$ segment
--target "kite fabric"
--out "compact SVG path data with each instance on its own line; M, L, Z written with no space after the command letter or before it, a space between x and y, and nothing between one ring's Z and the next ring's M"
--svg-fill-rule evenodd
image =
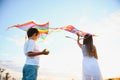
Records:
M72 33L76 35L78 32L80 35L80 39L78 40L81 40L85 38L83 37L87 34L89 34L93 36L97 36L96 35L88 33L89 32L84 32L80 30L79 30L73 26L71 25L67 25L69 26L66 26L58 28L51 28L49 29L53 31L51 32L55 31L59 31L64 30L68 32ZM72 39L76 41L76 39L72 37L68 36L64 36L67 38Z
M68 25L68 26L63 27L64 30L72 33L75 34L79 33L81 37L83 37L87 34L91 34L90 33L81 31L82 30L79 30L73 26L72 25ZM90 35L94 36L96 35L92 34Z
M69 25L62 28L64 29L64 30L75 34L80 31L71 25Z
M60 31L64 30L71 33L75 34L79 33L80 35L80 37L84 37L86 34L90 34L91 33L84 32L78 29L71 25L69 25L62 27L53 28L49 28L49 22L47 22L44 24L37 24L33 21L31 21L23 24L19 24L8 27L8 29L13 28L15 27L20 29L26 31L30 28L33 27L38 29L40 33L40 37L42 40L46 40L45 39L48 33L50 34L52 32L56 31ZM91 34L92 36L96 36L97 35ZM68 38L68 37L67 36L67 38Z
M8 29L13 28L15 27L25 31L29 30L28 29L33 27L38 29L40 33L40 38L44 40L45 40L46 37L49 31L49 22L47 22L44 24L37 24L33 21L31 21L23 24L19 24L12 26L8 27Z
M75 34L79 33L81 37L83 37L87 34L91 34L90 33L84 32L80 30L79 30L73 26L71 25L67 25L69 26L66 26L58 28L51 28L49 29L56 30L64 30L72 33ZM94 36L96 35L92 34L90 35Z

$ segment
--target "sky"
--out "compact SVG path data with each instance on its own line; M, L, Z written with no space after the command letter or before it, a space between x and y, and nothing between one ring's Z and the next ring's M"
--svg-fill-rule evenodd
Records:
M95 34L99 36L93 38L94 40L94 44L96 45L99 59L98 60L100 66L101 72L102 73L104 78L111 77L115 77L120 76L120 64L117 62L120 61L119 55L120 56L119 52L120 46L119 48L120 42L119 44L120 39L119 35L120 35L120 4L120 0L59 0L61 1L55 0L0 0L0 61L4 62L5 61L12 61L16 63L16 64L23 65L25 60L25 57L23 51L23 47L25 40L25 32L19 29L15 28L14 28L7 30L6 29L10 26L17 24L22 24L33 20L37 23L41 24L45 23L49 21L50 25L48 26L52 28L56 27L60 27L70 25L72 25L78 29L87 32ZM51 53L47 56L41 56L40 63L41 68L45 69L49 69L51 71L55 71L55 73L62 73L80 77L81 75L81 71L82 53L75 40L69 39L64 36L70 36L76 39L78 37L77 36L71 33L63 31L59 31L57 32L53 32L48 35L45 41L41 42L39 39L37 43L39 46L40 50L47 48L50 52ZM47 74L42 70L45 75Z

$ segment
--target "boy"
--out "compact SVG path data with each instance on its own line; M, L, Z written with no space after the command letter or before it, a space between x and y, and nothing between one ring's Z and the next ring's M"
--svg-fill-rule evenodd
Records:
M45 49L43 51L39 51L39 50L35 42L36 42L40 35L39 31L35 28L30 28L27 32L28 40L25 42L24 47L24 52L26 57L26 61L24 66L23 69L23 76L22 80L37 80L37 73L39 65L39 61L40 55L48 55L49 53L50 52Z

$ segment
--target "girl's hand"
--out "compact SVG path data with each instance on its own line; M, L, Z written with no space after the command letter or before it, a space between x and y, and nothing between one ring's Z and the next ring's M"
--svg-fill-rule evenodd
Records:
M76 33L79 38L80 34L80 33L78 32Z

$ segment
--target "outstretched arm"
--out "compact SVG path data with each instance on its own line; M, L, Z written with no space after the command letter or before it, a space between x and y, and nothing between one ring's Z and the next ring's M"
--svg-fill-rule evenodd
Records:
M48 52L45 48L42 52L27 52L29 53L26 55L31 56L44 55L48 55L49 54L49 50Z
M77 44L78 44L81 49L82 47L82 45L79 40L80 40L80 35L81 34L77 33L78 38L77 39Z

